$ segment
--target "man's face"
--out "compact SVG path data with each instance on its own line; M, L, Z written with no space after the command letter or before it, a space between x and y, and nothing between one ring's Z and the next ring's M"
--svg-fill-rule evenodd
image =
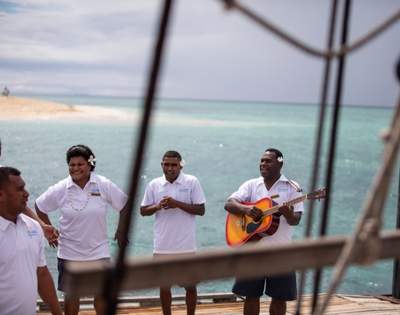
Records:
M179 175L181 168L182 170L179 159L174 157L165 157L161 163L164 175L169 182L173 182Z
M10 175L9 178L9 182L3 184L3 185L0 189L0 201L7 213L11 216L16 216L25 210L27 203L29 195L25 188L25 183L20 176Z
M266 151L262 156L260 162L260 170L261 176L265 178L266 179L273 179L279 176L281 167L281 163L277 162L277 158L274 152Z

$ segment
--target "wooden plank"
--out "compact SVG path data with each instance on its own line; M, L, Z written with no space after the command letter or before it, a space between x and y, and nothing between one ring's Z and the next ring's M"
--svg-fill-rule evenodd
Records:
M358 296L334 295L330 304L324 315L335 315L339 314L344 315L396 315L400 314L400 304L392 303L379 297L371 296ZM201 315L221 314L228 315L242 315L243 311L243 302L227 302L221 303L198 304L196 310L196 314ZM160 314L160 307L125 307L120 303L117 314L123 314L128 315L132 314L139 315L147 315ZM310 314L311 296L305 296L303 300L302 314ZM261 303L260 315L269 315L268 308L270 299L263 298ZM173 305L172 310L174 315L186 315L186 309L185 305ZM287 315L295 315L296 301L288 302ZM95 315L94 309L88 310L87 309L80 312L81 315ZM48 312L39 312L38 315L48 315ZM174 295L173 299L178 298ZM140 297L144 299L149 297Z
M292 271L333 265L348 238L336 236L334 237L325 237L317 240L307 239L283 245L267 247L255 244L234 249L226 249L204 252L188 257L181 257L159 260L149 258L128 259L127 268L122 284L122 290L133 290L180 284L187 285L204 281L232 277L239 277L243 278L258 276L264 274L277 274ZM83 296L101 294L104 286L104 272L112 272L110 267L98 262L89 262L83 265L72 263L66 265L65 286L68 293ZM400 257L400 230L383 233L381 237L381 250L379 258L383 259L393 257ZM364 253L360 251L356 257L362 257ZM368 247L364 247L363 251L368 251Z

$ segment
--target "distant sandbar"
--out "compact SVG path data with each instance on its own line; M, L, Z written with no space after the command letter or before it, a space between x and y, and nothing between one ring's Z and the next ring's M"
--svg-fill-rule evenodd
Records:
M137 116L133 113L129 115L124 111L112 108L107 108L96 106L70 105L44 100L35 99L12 96L0 96L0 120L34 120L41 119L45 120L54 119L74 119L112 120L133 120Z

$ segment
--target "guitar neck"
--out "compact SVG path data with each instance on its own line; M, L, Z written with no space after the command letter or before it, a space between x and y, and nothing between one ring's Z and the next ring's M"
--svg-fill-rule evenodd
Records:
M280 207L285 205L290 206L294 205L308 199L308 194L304 194L306 195L303 195L291 200L279 205L276 205L263 212L263 217L271 215L277 212L278 212Z

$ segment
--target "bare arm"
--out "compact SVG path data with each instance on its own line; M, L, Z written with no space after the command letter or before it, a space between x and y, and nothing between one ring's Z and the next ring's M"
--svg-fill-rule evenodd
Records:
M24 214L30 217L38 222L41 226L45 225L45 224L39 217L36 213L36 212L31 209L28 207L27 206L23 212L23 214Z
M128 244L129 242L129 240L128 235L126 238L125 235L123 222L126 222L127 219L126 219L128 212L128 202L120 212L119 215L118 227L115 233L114 239L117 240L118 246L120 247L124 244Z
M205 211L205 205L203 204L190 204L186 203L176 200L172 197L166 196L160 202L161 207L165 209L176 208L178 208L190 214L196 215L200 215L200 216L204 215Z
M58 239L59 234L56 228L51 225L51 223L47 223L41 219L37 213L28 207L27 206L23 212L23 213L28 216L35 220L39 223L48 242L51 243ZM35 203L35 207L37 211L38 209Z
M247 215L257 221L262 215L262 211L259 209L250 205L244 205L238 200L233 198L229 198L226 202L224 207L226 211L227 211L233 214L242 215Z
M42 212L35 203L35 208L37 215L42 222L51 229L53 233L48 237L45 231L45 235L51 247L55 247L58 246L58 238L59 234L57 230L52 224L47 214Z
M48 269L46 265L42 267L38 267L37 269L38 287L38 291L40 296L43 300L50 308L52 315L62 315L61 307L60 307L52 278Z
M140 207L140 212L142 216L149 216L153 215L153 214L161 209L163 209L162 208L161 204L156 204L152 205L144 206Z
M279 212L284 216L289 225L295 226L293 225L298 225L301 219L302 213L300 212L294 212L293 209L294 209L293 206L287 206L285 205L279 208Z

